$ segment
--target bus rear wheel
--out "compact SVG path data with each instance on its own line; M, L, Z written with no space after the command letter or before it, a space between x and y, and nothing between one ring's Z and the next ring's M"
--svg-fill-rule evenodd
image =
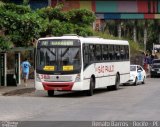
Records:
M118 90L119 89L120 81L120 77L117 73L115 81L115 85L111 87L114 89L112 90Z
M87 96L92 96L93 94L94 89L95 85L95 83L92 77L90 80L90 88L91 89L87 90Z
M48 91L48 96L51 97L55 96L54 95L54 90L48 90L47 93Z

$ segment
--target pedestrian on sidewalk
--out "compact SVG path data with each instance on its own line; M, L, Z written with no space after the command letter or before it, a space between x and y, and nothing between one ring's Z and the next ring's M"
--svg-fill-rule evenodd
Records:
M29 70L31 66L31 64L29 63L27 58L25 58L21 65L22 78L23 78L25 86L27 87L27 82L29 74Z

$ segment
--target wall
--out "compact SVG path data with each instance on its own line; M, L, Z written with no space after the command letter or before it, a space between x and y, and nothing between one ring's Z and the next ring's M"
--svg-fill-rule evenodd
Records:
M97 18L102 19L160 19L160 0L57 0L52 0L52 6L55 6L57 3L57 1L59 2L63 2L64 3L64 7L63 10L66 11L77 8L85 8L92 11L96 13Z
M34 9L40 8L48 6L48 0L30 0L29 5L30 3L31 8ZM23 2L23 0L13 0L11 1L17 4L22 4Z

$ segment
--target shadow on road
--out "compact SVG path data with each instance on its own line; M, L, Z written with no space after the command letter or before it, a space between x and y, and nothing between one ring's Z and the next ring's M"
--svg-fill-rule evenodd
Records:
M74 98L72 97L76 98L77 96L77 98L86 97L91 97L91 96L87 96L86 91L82 91L70 92L62 92L64 93L57 91L54 96L55 99L55 97L60 98ZM92 96L97 95L104 94L104 93L109 92L116 92L117 90L109 90L106 88L98 88L100 89L95 89L94 91L94 95ZM123 88L123 87L120 87L118 90L124 89Z

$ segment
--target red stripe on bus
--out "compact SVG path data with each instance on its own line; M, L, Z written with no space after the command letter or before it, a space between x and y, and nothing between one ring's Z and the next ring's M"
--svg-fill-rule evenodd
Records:
M45 90L58 90L71 91L73 86L74 82L44 82L42 83Z

